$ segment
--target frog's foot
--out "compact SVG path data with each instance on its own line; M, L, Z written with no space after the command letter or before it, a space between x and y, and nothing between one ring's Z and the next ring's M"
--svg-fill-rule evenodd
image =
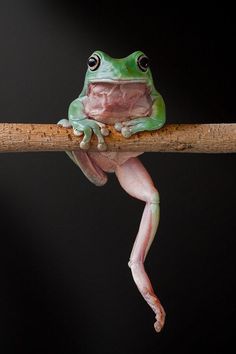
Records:
M57 122L57 125L63 126L65 128L70 128L71 126L71 124L68 119L61 119L61 120Z
M149 306L151 307L155 314L156 322L154 323L154 327L156 331L156 332L160 332L164 326L165 320L166 315L164 309L161 304L158 298L155 294L151 284L149 280L145 271L144 266L142 261L134 261L130 260L129 265L131 269L134 280L141 294Z
M165 321L165 319L166 315L164 310L161 304L159 302L158 309L158 310L155 317L156 318L156 322L154 323L154 327L156 331L156 332L160 332L162 329L164 325Z

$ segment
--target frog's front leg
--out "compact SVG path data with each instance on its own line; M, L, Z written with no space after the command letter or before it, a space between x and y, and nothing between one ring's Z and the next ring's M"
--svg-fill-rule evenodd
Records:
M144 298L156 315L156 321L154 325L156 331L159 332L164 325L165 317L165 312L159 300L155 294L149 278L144 269L144 261L155 235L159 221L159 196L158 192L154 186L150 176L140 161L136 158L131 158L120 166L118 166L115 172L121 185L127 193L136 198L146 202L146 205L143 214L139 229L130 257L129 266L131 269L134 280L139 290Z
M127 121L125 121L121 123L119 122L115 124L115 128L116 130L121 132L123 136L127 138L136 133L142 131L150 131L160 129L165 123L166 118L165 115L165 106L164 101L162 97L159 93L154 94L156 95L152 95L153 104L152 105L152 112L151 116L134 118Z
M88 150L90 146L90 142L93 132L97 136L98 142L97 147L99 151L105 151L107 147L104 140L104 136L107 136L109 133L108 129L105 128L105 125L87 117L84 111L84 107L82 102L84 97L81 98L79 97L70 104L69 111L69 121L73 127L75 135L79 135L84 134L84 136L80 144L80 148L84 150Z

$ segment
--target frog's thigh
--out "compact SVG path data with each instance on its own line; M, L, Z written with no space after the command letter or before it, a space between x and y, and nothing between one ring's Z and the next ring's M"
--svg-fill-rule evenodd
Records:
M150 202L154 201L155 202L158 197L158 193L149 174L139 159L135 158L131 158L121 165L117 167L116 171L115 171L119 181L122 187L127 193L136 198L142 200L146 202Z
M104 171L100 168L96 162L92 160L90 156L85 152L81 150L74 150L76 151L66 152L69 156L81 170L88 179L94 184L98 186L103 186L107 181L107 176Z

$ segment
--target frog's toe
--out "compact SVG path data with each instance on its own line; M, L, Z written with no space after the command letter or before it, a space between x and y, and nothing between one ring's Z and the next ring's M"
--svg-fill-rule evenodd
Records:
M165 321L165 312L161 304L159 304L159 306L158 310L156 314L156 322L154 323L154 327L156 331L156 332L160 332L162 329L164 325Z
M101 134L104 136L108 136L110 132L109 132L108 128L104 127L102 127L101 130Z
M62 119L58 121L57 124L58 125L65 127L63 128L67 128L71 127L71 124L68 119Z
M107 146L104 142L100 142L97 146L98 150L101 151L106 151L107 150Z
M74 135L78 136L82 136L83 134L83 132L78 130L74 128L73 127L73 131Z
M88 150L90 146L90 144L87 140L87 142L81 141L80 146L80 148L84 150Z
M130 128L128 127L123 127L121 131L122 135L126 138L129 138L132 134L132 132Z
M116 122L114 126L115 130L116 130L120 132L121 131L123 126L121 122Z

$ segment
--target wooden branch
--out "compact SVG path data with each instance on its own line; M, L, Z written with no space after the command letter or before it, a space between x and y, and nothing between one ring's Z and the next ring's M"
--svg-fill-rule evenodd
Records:
M236 123L234 124L168 124L161 129L156 131L139 133L127 139L117 132L111 127L109 127L110 135L105 138L108 151L129 151L152 152L172 152L217 153L236 153ZM53 151L74 150L79 148L79 144L82 138L74 135L71 128L64 128L54 124L26 124L0 123L0 152L16 152L39 151ZM90 151L97 151L97 141L96 136L92 136Z

